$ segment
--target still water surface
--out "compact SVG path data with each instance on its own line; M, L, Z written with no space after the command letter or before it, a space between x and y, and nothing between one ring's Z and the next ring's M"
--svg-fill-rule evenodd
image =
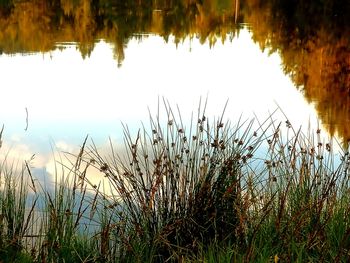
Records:
M3 8L0 23L0 59L1 87L0 122L5 125L2 155L11 148L10 155L28 159L35 153L33 164L39 173L53 172L52 144L59 150L76 152L87 133L102 150L109 137L122 143L122 123L128 124L133 132L148 122L149 112L156 113L159 100L166 98L174 107L178 106L185 120L189 120L191 113L196 111L200 98L208 98L207 116L220 116L227 100L226 118L234 122L243 114L243 118L253 118L255 114L260 120L266 119L277 107L281 108L295 127L312 125L315 130L318 124L331 135L337 135L340 140L348 140L349 111L347 90L349 86L349 32L340 27L340 34L330 35L322 25L309 32L314 25L312 21L303 28L297 23L290 29L292 22L272 16L273 2L257 6L255 1L240 2L232 0L219 5L219 1L182 1L171 4L161 1L140 5L115 2L121 5L111 5L112 1L64 1L59 6L52 6L40 1L11 2L10 8ZM291 42L286 35L289 31L293 32ZM281 8L280 17L285 14ZM278 118L285 120L281 113Z

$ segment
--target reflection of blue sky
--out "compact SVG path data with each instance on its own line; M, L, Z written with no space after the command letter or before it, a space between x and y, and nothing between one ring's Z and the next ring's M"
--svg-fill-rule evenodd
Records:
M50 142L63 142L70 145L69 149L77 149L88 133L98 143L105 143L109 136L120 139L122 135L121 122L128 124L134 130L140 126L141 121L148 122L148 106L154 114L157 107L158 96L167 98L174 105L178 104L184 116L189 116L192 111L196 111L200 96L209 98L207 116L219 116L227 99L229 100L226 116L234 122L243 113L245 118L252 118L254 112L263 119L276 108L275 101L280 105L292 122L298 126L302 123L306 128L309 118L315 119L315 112L312 106L307 105L301 93L294 87L289 78L283 74L278 54L269 55L260 51L259 47L252 42L248 31L242 30L239 37L230 42L218 43L210 50L209 45L200 45L198 39L188 40L176 47L171 41L166 45L161 37L150 36L141 42L137 40L130 41L125 51L125 59L121 68L117 67L111 46L103 42L98 43L90 57L83 60L78 50L72 44L62 51L57 50L50 53L30 55L0 56L1 87L0 122L5 124L5 139L10 143L25 144L27 151L37 155L50 153ZM29 129L25 131L26 106L29 112Z

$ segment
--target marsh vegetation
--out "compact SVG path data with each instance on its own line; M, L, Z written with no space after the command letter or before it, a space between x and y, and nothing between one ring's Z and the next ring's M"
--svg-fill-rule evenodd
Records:
M138 133L131 134L125 125L125 151L115 150L112 140L109 155L100 154L97 146L89 138L84 141L80 151L68 165L57 159L57 172L53 190L45 189L31 174L30 160L16 166L5 159L0 165L1 180L0 204L1 208L0 257L3 262L246 262L291 261L295 262L316 261L344 262L349 256L350 241L349 172L350 157L347 151L336 152L336 141L325 140L321 130L295 130L288 119L276 120L272 115L262 122L256 119L231 122L222 116L215 118L205 115L205 105L199 108L188 123L166 103L160 113L151 116L149 126L142 127ZM90 182L89 175L97 170L105 182L97 185Z

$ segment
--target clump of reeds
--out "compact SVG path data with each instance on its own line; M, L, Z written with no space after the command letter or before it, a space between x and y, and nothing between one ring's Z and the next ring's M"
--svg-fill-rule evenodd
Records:
M249 175L253 172L252 163L255 159L254 154L266 137L264 125L257 125L253 131L253 121L244 123L240 121L233 127L229 122L224 123L223 115L211 123L205 115L205 107L199 108L197 117L192 119L187 128L182 121L180 113L176 116L169 105L165 103L166 125L161 124L159 114L155 119L151 117L151 127L149 133L145 128L133 138L125 126L125 147L124 156L119 155L112 149L110 158L102 157L94 145L88 151L88 159L108 178L114 195L112 199L119 208L118 219L113 223L118 225L118 239L124 244L119 251L119 257L133 257L143 254L143 250L154 250L152 260L163 261L170 258L176 260L189 253L196 253L201 245L216 242L233 242L243 248L248 246L247 216L250 208L247 201L249 180ZM121 231L119 225L122 221L124 227Z

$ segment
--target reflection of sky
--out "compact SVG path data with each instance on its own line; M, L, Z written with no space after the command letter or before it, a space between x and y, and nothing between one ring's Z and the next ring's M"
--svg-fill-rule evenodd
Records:
M260 51L259 47L252 42L248 31L242 30L238 38L224 44L218 43L210 50L209 45L200 45L197 39L185 41L176 47L170 40L166 45L161 37L150 36L141 42L137 40L130 41L125 51L125 59L121 68L117 68L117 63L113 58L112 47L103 42L98 43L90 57L84 60L75 46L70 46L62 51L58 50L43 54L28 55L0 56L1 87L0 122L5 124L5 140L8 144L21 145L23 152L18 151L19 155L35 153L41 161L39 165L45 165L49 158L39 156L50 153L50 142L65 146L63 150L77 149L88 133L98 143L105 143L109 137L120 138L122 134L121 122L126 123L133 127L141 127L140 122L148 120L148 106L155 114L157 106L158 96L167 98L174 105L178 104L184 116L189 116L192 111L196 111L200 96L209 98L207 116L219 116L227 99L229 100L226 116L234 121L243 113L246 118L253 117L253 112L263 119L276 108L275 101L279 104L295 126L302 124L307 127L308 118L315 119L315 113L312 107L307 105L302 95L293 85L288 77L284 75L280 65L281 61L277 54L269 55ZM29 124L28 131L24 131L26 124L26 106L29 113Z

